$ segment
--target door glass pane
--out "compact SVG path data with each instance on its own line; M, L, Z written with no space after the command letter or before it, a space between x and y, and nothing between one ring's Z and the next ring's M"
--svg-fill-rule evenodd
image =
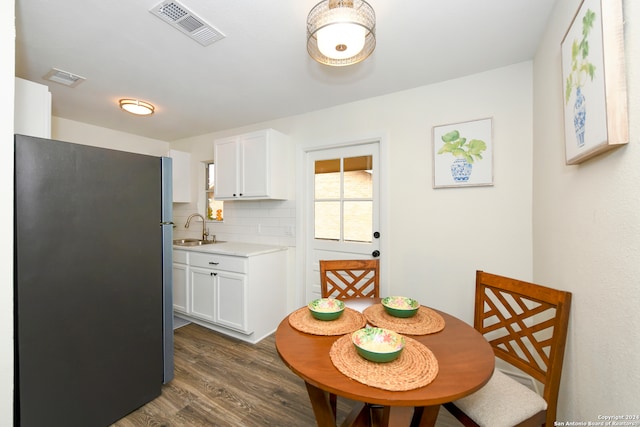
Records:
M329 160L315 161L315 199L336 199L340 197L340 159L333 159Z
M328 202L323 202L315 201L315 238L319 239L333 240L340 241L340 201Z
M344 199L365 198L372 198L373 191L372 168L372 156L359 156L361 157L344 158Z
M372 241L373 207L372 201L344 201L344 240L354 242L364 242L369 243Z

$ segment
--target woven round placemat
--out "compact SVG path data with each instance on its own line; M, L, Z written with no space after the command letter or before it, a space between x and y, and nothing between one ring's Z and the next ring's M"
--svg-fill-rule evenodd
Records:
M382 304L375 304L362 311L367 320L371 325L392 330L398 333L412 335L425 335L441 331L445 326L445 320L435 311L421 305L418 311L414 316L407 318L394 317L386 312Z
M289 315L289 324L294 328L302 332L315 335L323 335L327 336L342 335L358 330L366 325L366 320L363 314L355 310L346 307L343 313L338 319L330 321L322 321L314 318L306 306L295 311Z
M333 364L341 373L354 380L366 385L390 391L404 391L411 390L425 386L432 382L438 374L438 362L431 350L419 342L409 337L405 337L405 347L399 357L393 361L384 363L377 363L369 361L359 355L351 339L351 335L345 335L337 340L330 349L330 356Z

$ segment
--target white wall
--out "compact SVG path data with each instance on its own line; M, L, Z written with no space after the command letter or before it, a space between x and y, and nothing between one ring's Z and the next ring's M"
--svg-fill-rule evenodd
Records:
M169 143L164 141L139 136L127 133L70 120L57 117L52 117L52 139L105 148L142 154L158 156L166 156L169 149Z
M13 424L13 291L12 285L13 281L13 157L14 113L15 47L14 2L5 2L3 11L0 15L0 48L3 63L0 69L0 111L0 137L2 141L0 145L0 221L3 225L0 230L0 281L3 285L0 289L0 425L9 426Z
M576 166L565 166L563 123L563 109L560 43L579 5L580 0L560 0L551 16L544 39L535 58L534 78L534 159L533 190L534 280L573 292L573 302L559 403L558 421L597 421L599 415L640 414L639 386L640 382L640 219L640 195L638 191L640 146L640 1L624 0L624 9L630 143L622 148L602 155Z
M385 212L388 227L383 238L388 239L382 257L392 292L414 296L424 303L447 311L469 321L472 315L475 268L530 279L532 274L531 199L532 107L532 62L526 62L481 74L302 115L172 143L172 148L192 152L192 164L211 159L213 138L260 128L272 127L288 135L298 145L298 163L305 148L349 142L367 137L382 138L382 162L386 168L383 180L387 201ZM495 178L493 187L458 188L433 190L432 185L432 126L493 116ZM296 233L298 239L295 283L299 288L303 283L304 252L301 247L304 230L297 228ZM202 188L202 175L194 174L194 187ZM297 182L302 182L304 172L298 164ZM299 203L296 214L299 220L301 213ZM302 194L297 193L297 201L303 200Z

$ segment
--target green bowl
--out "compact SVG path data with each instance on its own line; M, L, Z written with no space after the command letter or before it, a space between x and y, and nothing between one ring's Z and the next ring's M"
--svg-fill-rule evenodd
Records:
M393 331L381 328L364 328L356 331L352 335L352 341L358 353L364 358L373 362L383 363L395 360L401 353L405 345L405 338L401 335Z
M328 321L337 319L343 314L345 306L344 302L333 298L321 298L313 301L308 304L308 307L313 317L319 320Z
M401 318L406 318L411 317L415 315L419 309L420 305L417 300L401 296L391 296L383 299L382 304L387 313L393 316Z

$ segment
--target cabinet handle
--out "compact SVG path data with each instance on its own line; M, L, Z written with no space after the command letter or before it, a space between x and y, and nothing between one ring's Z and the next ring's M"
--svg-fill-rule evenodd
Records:
M212 261L208 263L211 265L217 265L220 263L218 262L214 262Z

